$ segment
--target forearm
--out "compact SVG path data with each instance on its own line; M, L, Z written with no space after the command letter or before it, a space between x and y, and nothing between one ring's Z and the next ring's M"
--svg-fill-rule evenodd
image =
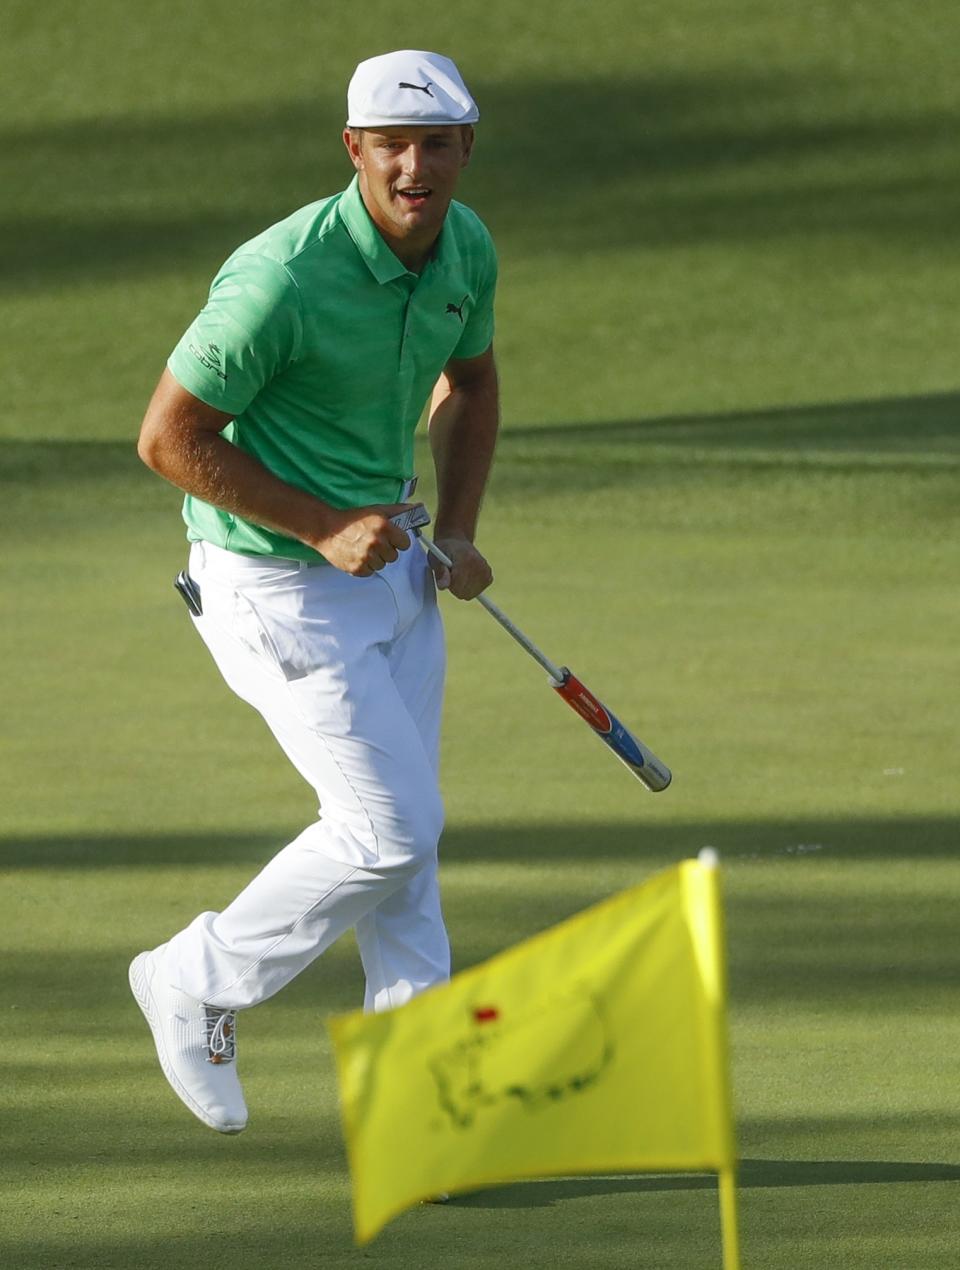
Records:
M497 377L491 363L490 371L475 382L454 386L443 377L434 392L429 425L430 442L437 476L438 502L434 532L438 538L446 536L461 537L473 542L483 495L491 469L499 423L499 403Z
M232 417L209 406L180 386L169 370L164 370L141 425L138 453L146 465L182 490L242 518L301 541L326 558L331 565L353 576L366 577L398 559L398 551L410 548L410 536L390 520L405 504L380 504L340 510L275 476L260 462L221 436Z
M278 478L253 457L226 440L220 433L184 428L170 428L163 437L141 442L140 454L148 466L183 491L240 517L299 540L312 547L331 532L335 525L336 513L329 505Z

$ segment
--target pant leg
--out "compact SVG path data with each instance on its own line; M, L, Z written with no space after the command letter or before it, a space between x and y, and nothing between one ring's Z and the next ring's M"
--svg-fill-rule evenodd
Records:
M191 571L200 583L205 613L196 623L228 684L260 712L297 768L319 792L322 818L281 851L222 913L204 913L166 944L163 963L171 981L192 997L222 1007L243 1008L271 996L343 933L426 868L434 870L442 817L434 754L429 753L394 681L388 653L405 619L412 626L415 614L402 612L403 580L412 563L409 557L370 579L358 579L327 568L284 570L200 544L191 555Z
M450 949L441 907L436 864L428 864L356 923L356 935L366 979L364 1007L368 1012L385 1010L404 1003L433 985L447 981L450 976Z
M355 924L356 935L366 979L364 1008L370 1011L390 1008L403 1003L431 985L448 980L450 973L450 950L441 908L436 859L432 860ZM435 772L438 768L445 652L443 632L432 575L425 560L411 560L411 607L417 615L387 651L392 678L416 726Z

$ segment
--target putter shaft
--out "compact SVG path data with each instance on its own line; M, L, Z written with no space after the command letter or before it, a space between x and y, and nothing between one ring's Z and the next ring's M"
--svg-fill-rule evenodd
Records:
M513 623L499 607L484 594L476 596L480 603L507 632L549 674L551 686L646 787L653 792L660 792L668 787L672 779L670 769L617 719L615 715L567 668L556 665ZM429 539L418 533L423 549L448 567L453 568L452 560Z
M510 619L496 604L482 593L475 598L490 614L541 666L549 675L555 686L564 683L563 670L549 659ZM427 537L421 533L419 537L425 549L447 567L453 568L453 561Z

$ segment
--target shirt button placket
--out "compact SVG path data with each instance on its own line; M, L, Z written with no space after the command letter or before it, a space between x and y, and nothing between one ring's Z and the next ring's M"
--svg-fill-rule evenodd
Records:
M407 276L402 281L406 295L403 312L399 362L400 378L404 397L408 397L414 370L414 359L410 344L410 337L415 315L414 308L414 301L417 279Z

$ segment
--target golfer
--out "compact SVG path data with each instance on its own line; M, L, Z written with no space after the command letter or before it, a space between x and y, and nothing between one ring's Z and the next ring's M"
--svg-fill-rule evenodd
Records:
M498 390L492 347L496 260L489 234L474 213L451 198L473 147L477 108L453 62L432 52L396 51L360 63L350 83L344 143L356 174L347 190L300 209L234 251L212 283L208 301L173 352L143 420L138 453L149 467L184 490L190 577L199 596L194 621L230 689L258 710L295 767L317 792L321 815L277 855L222 912L208 912L130 965L130 986L150 1025L163 1071L179 1097L201 1121L224 1134L242 1131L248 1118L236 1064L236 1012L272 996L350 928L356 930L370 1011L394 1007L449 976L449 951L438 891L437 850L444 815L436 777L445 652L435 589L469 600L491 583L491 568L472 542L498 427ZM421 547L390 519L409 506L415 483L413 432L429 400L431 449L439 488L433 537L453 563L434 574Z

